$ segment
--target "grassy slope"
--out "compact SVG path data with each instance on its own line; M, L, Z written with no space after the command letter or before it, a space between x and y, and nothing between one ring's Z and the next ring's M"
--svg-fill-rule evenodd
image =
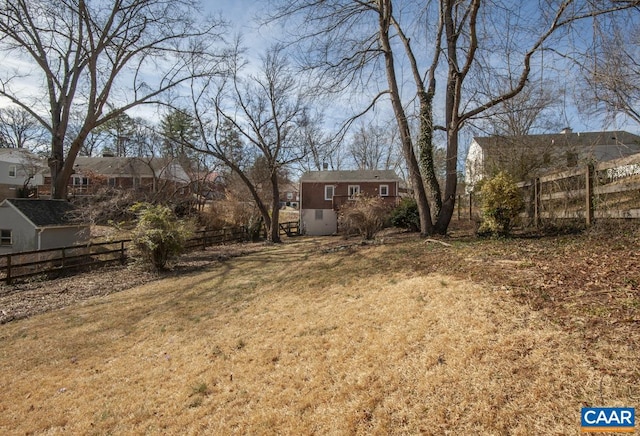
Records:
M429 258L456 249L414 241L324 252L315 240L299 239L292 243L216 264L204 272L164 280L105 297L92 299L81 305L0 326L0 434L48 433L87 434L163 433L170 434L286 433L291 434L569 434L578 432L580 407L587 404L638 406L629 386L608 382L594 364L606 365L607 357L592 353L588 361L580 338L547 321L540 313L518 303L510 292L434 273Z

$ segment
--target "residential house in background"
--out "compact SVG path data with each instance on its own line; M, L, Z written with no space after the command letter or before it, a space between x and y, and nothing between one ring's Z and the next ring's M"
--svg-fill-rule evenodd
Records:
M328 235L335 234L338 230L338 213L341 207L355 200L358 195L377 196L381 197L391 205L396 205L399 198L398 193L399 179L395 172L390 170L353 170L351 171L313 171L304 173L300 180L300 224L304 233L310 235Z
M465 165L465 182L469 193L479 181L502 170L506 171L519 181L531 180L543 173L557 169L565 169L592 162L603 162L628 156L640 152L640 136L623 131L581 132L574 133L569 127L556 134L544 134L521 136L503 136L475 137L470 145Z
M0 201L9 198L28 197L32 189L35 194L35 188L43 183L43 172L46 167L45 160L25 149L19 148L0 148Z
M90 234L89 225L78 222L74 213L75 209L73 205L64 200L22 199L6 199L0 203L0 254L12 253L62 247L83 243L88 241Z
M190 190L193 194L197 195L199 199L203 201L210 200L219 200L225 197L225 181L221 173L214 171L191 171L189 175L191 182Z
M102 189L107 188L154 193L162 191L178 194L185 194L189 191L190 177L176 159L151 157L116 157L112 156L94 157L85 157L81 156L76 158L74 166L74 172L69 181L69 195L74 196L93 195ZM50 174L45 177L45 186L40 193L48 193L50 188Z
M280 197L279 201L280 203L280 207L287 207L298 208L300 200L299 189L295 184L291 183L287 183L281 187L280 192Z

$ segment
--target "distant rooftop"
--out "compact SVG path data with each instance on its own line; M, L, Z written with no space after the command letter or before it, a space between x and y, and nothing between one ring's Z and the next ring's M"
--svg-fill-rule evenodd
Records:
M512 136L504 136L498 135L483 137L474 137L474 139L482 149L489 150L496 148L511 147L516 146L530 149L556 147L564 147L568 149L591 149L599 160L607 160L622 157L640 152L640 136L624 131L575 132L568 128L559 133Z
M339 171L312 171L304 173L299 180L302 182L356 182L379 181L383 181L392 182L399 181L399 178L393 170L343 170Z

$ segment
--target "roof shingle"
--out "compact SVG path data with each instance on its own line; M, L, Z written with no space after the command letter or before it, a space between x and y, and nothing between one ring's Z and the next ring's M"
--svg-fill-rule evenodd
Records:
M6 199L8 201L35 225L38 227L65 226L79 224L72 214L75 208L72 204L64 200L25 199Z

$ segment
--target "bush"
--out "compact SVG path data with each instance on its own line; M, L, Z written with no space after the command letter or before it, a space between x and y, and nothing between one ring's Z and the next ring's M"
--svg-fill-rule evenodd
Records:
M183 250L186 242L193 234L191 222L178 220L172 211L168 207L161 205L154 205L147 203L138 203L130 208L138 217L137 224L133 232L133 244L141 254L144 261L158 270L164 269L170 259L178 256Z
M359 235L368 240L373 239L378 232L383 228L389 217L389 208L385 203L383 199L379 197L358 196L354 202L342 208L338 220L338 224L341 232L346 236L355 235Z
M391 212L391 224L396 227L407 229L413 232L420 231L420 221L417 203L414 198L403 198L399 205Z
M508 235L515 219L524 208L524 201L521 193L514 181L506 172L500 172L494 177L483 182L481 188L482 216L483 220L478 231L479 234L489 234L503 236Z

